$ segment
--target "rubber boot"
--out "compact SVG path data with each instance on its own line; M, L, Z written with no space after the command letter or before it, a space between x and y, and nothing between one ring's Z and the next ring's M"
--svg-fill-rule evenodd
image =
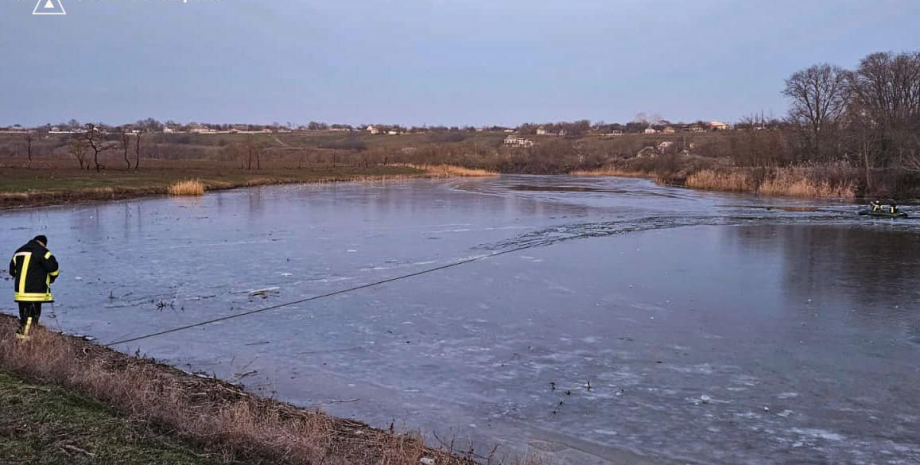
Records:
M30 338L29 334L32 322L32 317L28 317L25 326L22 328L21 333L17 332L15 336L21 340L27 340Z

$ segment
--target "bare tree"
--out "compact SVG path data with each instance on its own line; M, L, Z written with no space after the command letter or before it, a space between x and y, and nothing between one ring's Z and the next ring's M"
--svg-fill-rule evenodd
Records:
M251 171L253 168L253 161L255 161L257 170L261 170L261 159L266 147L265 142L256 140L252 135L248 135L243 145L245 155L247 156L246 169Z
M86 126L87 130L84 136L87 143L93 151L93 161L95 169L98 172L105 167L99 163L99 154L111 148L111 146L107 145L103 133L99 130L95 124L90 123Z
M68 144L70 153L76 158L80 166L80 169L83 170L88 148L87 142L81 137L75 135L69 140ZM86 167L88 170L88 163Z
M920 128L920 53L905 53L897 55L889 53L876 53L868 56L862 60L852 79L852 87L860 108L861 124L873 131L876 144L877 157L881 163L896 164L901 167L911 169L915 166L920 167L920 148L917 141L917 132Z
M129 152L130 142L131 136L130 127L126 126L123 126L121 132L121 140L124 160L127 166L127 170L130 171L131 169L131 163L129 157Z
M824 145L832 132L836 129L838 121L845 112L849 98L849 86L847 85L850 73L842 68L826 64L820 64L795 73L787 80L783 94L793 100L789 113L789 121L805 130L807 149L814 159L821 160L825 149Z
M139 168L139 163L141 152L141 146L142 132L136 132L135 157L135 166L134 168L136 172Z
M252 164L256 149L255 148L255 144L254 139L252 135L248 135L245 142L246 152L248 157L247 162L247 168L250 172L252 169Z
M32 132L27 132L25 135L25 139L27 148L28 164L28 168L31 168L33 160L33 154L32 150L34 135Z

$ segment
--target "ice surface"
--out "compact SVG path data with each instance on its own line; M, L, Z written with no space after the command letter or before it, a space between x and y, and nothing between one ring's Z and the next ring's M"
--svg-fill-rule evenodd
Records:
M854 206L829 202L778 200L660 187L643 180L564 177L506 176L494 179L266 187L215 193L196 200L164 198L0 212L0 238L10 253L34 234L45 233L64 270L54 289L58 302L45 325L95 337L103 343L392 278L477 256L530 247L520 251L350 293L121 346L119 350L144 353L192 372L204 372L244 384L251 390L384 426L392 421L439 438L472 439L480 452L495 442L517 450L530 447L570 463L920 463L920 313L920 243L915 222L857 219ZM15 313L10 301L0 304L5 313Z

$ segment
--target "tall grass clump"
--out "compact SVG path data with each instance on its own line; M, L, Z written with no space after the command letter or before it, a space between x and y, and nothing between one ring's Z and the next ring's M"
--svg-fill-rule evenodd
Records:
M738 170L719 170L705 169L689 175L686 180L687 187L705 190L712 190L736 192L752 191L754 187L749 176L746 172Z
M171 185L168 189L169 195L180 196L199 196L204 195L206 188L204 184L200 180L194 179L196 180L187 180L179 181Z

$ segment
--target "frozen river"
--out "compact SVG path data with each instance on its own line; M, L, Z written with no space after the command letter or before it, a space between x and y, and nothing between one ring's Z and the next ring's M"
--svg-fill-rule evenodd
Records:
M199 199L161 198L0 212L0 240L9 253L37 233L46 234L64 272L53 290L59 300L46 326L94 336L104 343L394 278L488 254L493 257L319 300L118 346L124 352L140 352L183 368L242 383L253 391L382 426L420 428L431 438L471 440L480 452L493 443L510 450L533 449L564 463L738 464L815 463L918 464L920 453L920 222L857 219L853 205L696 192L633 179L508 176L490 179L264 187L215 193ZM3 313L14 314L10 293L0 304Z

